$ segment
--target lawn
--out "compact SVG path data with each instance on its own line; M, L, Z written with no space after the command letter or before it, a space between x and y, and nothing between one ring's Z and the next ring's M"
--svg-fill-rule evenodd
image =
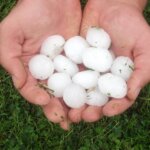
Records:
M86 123L82 122L76 125L72 125L71 130L67 132L59 128L59 126L52 123L47 120L44 116L40 108L36 106L32 105L25 101L15 89L12 84L11 78L6 71L0 67L0 149L3 150L48 150L46 149L53 150L150 150L150 85L147 85L142 91L133 107L131 108L122 115L110 118L104 118L98 122L94 123ZM0 0L0 20L2 20L8 13L11 9L15 3L15 0ZM146 19L150 24L150 2L146 8L144 14Z

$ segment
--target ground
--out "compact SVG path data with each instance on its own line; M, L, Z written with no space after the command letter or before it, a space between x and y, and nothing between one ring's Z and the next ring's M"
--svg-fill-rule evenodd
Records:
M28 150L45 150L49 149L58 150L146 150L150 149L150 89L150 85L147 85L142 91L133 107L131 108L122 115L110 118L104 118L96 123L82 123L72 126L70 131L66 132L59 128L59 126L47 121L39 107L30 104L23 99L15 89L12 84L11 77L0 66L0 150L18 150L23 149ZM0 20L2 20L8 13L11 9L15 3L15 0L0 0ZM146 19L150 24L150 0L144 13ZM86 3L82 0L83 5Z

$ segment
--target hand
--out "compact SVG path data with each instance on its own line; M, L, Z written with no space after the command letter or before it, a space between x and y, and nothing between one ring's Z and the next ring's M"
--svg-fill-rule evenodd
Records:
M121 55L131 57L134 61L135 65L135 69L132 75L130 80L128 82L128 92L127 97L120 100L114 99L110 100L104 107L97 107L89 106L84 109L80 115L83 117L79 117L86 121L91 122L99 120L103 115L108 116L112 116L117 115L123 112L129 108L135 101L140 91L150 80L150 46L149 42L150 36L150 28L142 15L141 9L136 6L127 3L119 2L119 0L108 1L98 0L89 0L86 7L84 11L83 20L81 30L81 35L85 36L88 27L93 26L98 26L104 28L109 34L112 40L112 48L117 56ZM73 118L73 114L71 117Z
M54 34L58 34L63 35L66 39L73 36L78 34L80 25L81 15L81 11L80 4L79 0L58 0L57 2L52 0L20 0L17 5L6 18L1 24L0 51L0 58L2 66L11 74L15 87L18 89L22 96L26 98L30 102L35 104L42 105L44 112L48 119L55 123L61 123L62 128L67 128L67 109L58 99L54 98L55 99L50 99L49 95L42 89L40 87L36 86L38 82L33 78L29 72L28 67L28 62L30 58L34 55L39 52L41 44L45 38L49 36ZM62 123L62 118L65 120Z

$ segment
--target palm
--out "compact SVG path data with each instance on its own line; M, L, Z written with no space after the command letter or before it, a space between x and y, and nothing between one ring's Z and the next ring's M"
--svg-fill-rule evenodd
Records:
M51 101L49 96L44 90L37 86L37 81L30 74L28 70L28 62L30 58L34 55L39 52L41 44L45 38L49 36L54 34L58 34L63 35L66 39L70 37L78 34L79 30L81 15L80 4L77 0L74 4L71 4L71 1L66 3L67 2L51 2L41 1L36 2L32 2L28 3L24 2L19 3L16 7L2 23L2 34L10 34L9 37L14 38L9 40L4 38L1 39L2 43L2 49L4 49L1 54L2 61L4 61L3 66L13 75L20 69L20 76L19 90L22 95L29 101L33 103L42 105L49 104L43 107L44 111L48 118L55 122L59 122L60 119L58 119L54 116L55 112L60 111L61 116L65 116L64 108L56 98L56 101ZM23 64L24 69L22 68L22 64L18 65L18 59L15 63L17 69L12 70L9 67L10 64L5 64L6 60L10 56L14 58L19 58ZM9 52L9 56L5 57L7 55L4 50L10 48L6 48L10 40L13 41L14 50ZM8 33L9 28L12 30ZM64 7L61 6L64 5ZM53 110L53 114L52 113Z
M19 14L17 9L16 11L18 16L21 24L20 23L20 28L22 28L24 33L24 39L26 39L24 42L21 57L24 63L24 64L28 64L28 61L31 56L39 52L42 41L48 36L50 35L57 34L63 35L66 39L71 36L78 34L80 22L80 9L78 13L79 14L70 12L70 15L67 9L60 7L62 8L58 9L58 4L54 3L52 3L51 8L45 8L45 4L43 7L41 4L39 8L38 4L36 9L35 7L35 13L32 6L30 6L31 8L28 7L28 10L26 9L21 9L21 5L19 9L20 9L20 13ZM40 96L36 93L41 93L39 88L39 92L37 92L38 87L34 88L32 87L36 84L36 80L33 79L29 73L28 75L28 79L22 90L27 92L28 90L33 91L31 96L34 102L36 98L33 97L34 93L35 90L35 96L38 97ZM39 15L37 12L37 8L40 13ZM26 94L25 96L23 91L22 93L26 98ZM25 21L24 17L25 18L27 19ZM28 11L28 12L24 12L24 11ZM78 9L80 8L79 6Z
M84 11L81 33L84 37L89 26L99 26L105 29L109 34L112 40L112 45L111 49L115 52L116 55L122 55L131 57L134 61L135 65L135 70L131 78L128 82L128 98L123 98L125 99L119 100L113 99L103 107L99 107L90 106L86 107L82 113L82 118L86 121L95 121L99 119L103 114L107 116L111 116L116 115L121 113L131 106L136 98L140 90L144 85L150 81L150 76L149 78L150 70L150 62L148 57L150 56L149 45L150 31L149 27L141 14L136 8L124 4L120 4L117 8L118 2L113 6L116 6L111 9L100 10L101 6L99 5L99 1L89 1Z
M112 39L112 48L114 51L116 55L121 55L130 57L134 60L135 66L135 70L131 78L128 82L128 98L123 99L122 101L114 100L110 101L104 108L104 114L108 115L121 113L131 106L134 102L134 101L137 97L142 87L149 82L150 78L149 79L150 67L146 65L150 63L149 58L150 54L148 40L150 36L150 29L140 12L135 8L123 6L125 7L116 12L120 15L110 18L108 14L108 18L105 20L102 16L100 19L100 22L101 26L107 30L110 35ZM109 23L108 25L108 21L107 19L109 19ZM130 19L130 23L128 23L129 21ZM114 104L116 105L114 108Z

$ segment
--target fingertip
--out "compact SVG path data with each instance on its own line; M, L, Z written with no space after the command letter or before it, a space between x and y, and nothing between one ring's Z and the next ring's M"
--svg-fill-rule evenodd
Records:
M69 117L71 121L75 123L79 123L82 119L81 114L82 116L82 113L86 107L85 105L80 108L76 109L71 109L68 114Z
M138 96L140 92L141 88L140 86L141 86L143 76L142 78L139 71L140 70L135 70L132 74L130 78L127 82L128 87L127 98L128 96L129 100L134 101Z
M122 98L124 99L113 99L108 102L103 108L102 111L104 115L105 116L110 117L118 115L122 113L130 107L134 102L135 101L130 101L126 98Z
M60 127L66 131L69 131L70 130L70 126L71 122L68 120L60 122Z
M80 114L73 111L70 111L68 115L72 122L77 123L81 121L81 117Z
M21 78L19 77L20 78L16 77L18 76L12 75L12 80L14 85L16 89L21 89L24 85L27 79L26 74L26 72Z
M111 109L109 111L108 107L104 107L103 110L104 117L105 116L110 117L120 114L117 112L115 111L117 110Z
M129 88L127 95L127 97L130 99L128 100L135 101L139 94L140 94L141 88L139 87L135 88Z
M82 114L82 119L86 122L95 122L99 120L101 117L102 119L103 114L102 113L102 108L101 107L93 106L88 106L84 112Z
M59 101L58 99L54 98L55 99L51 99L51 100L47 105L43 106L42 105L43 111L45 115L48 119L49 120L54 123L59 123L64 121L67 120L66 114L65 113L63 109L63 107Z

